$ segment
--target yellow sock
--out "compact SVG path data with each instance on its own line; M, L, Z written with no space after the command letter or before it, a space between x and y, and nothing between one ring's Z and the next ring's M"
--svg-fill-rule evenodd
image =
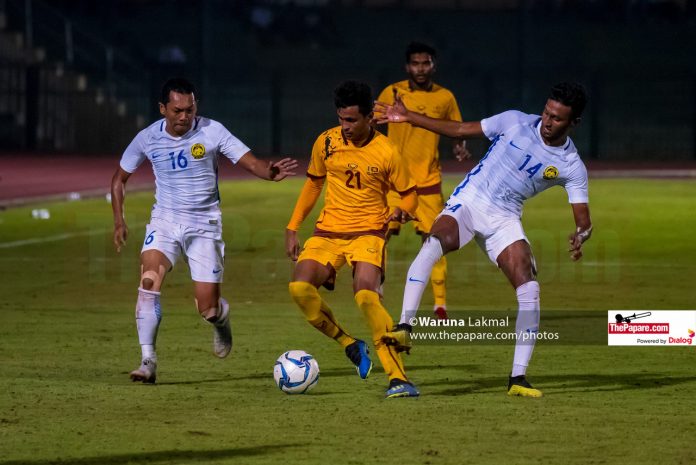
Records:
M443 256L434 266L431 273L431 281L434 299L434 303L435 307L440 307L438 306L446 307L446 286L447 266L446 257Z
M371 328L372 332L373 340L377 354L384 369L390 380L397 378L403 380L407 380L403 364L400 353L396 352L393 348L382 343L381 338L384 334L392 329L393 325L393 320L380 301L379 296L376 292L367 290L360 290L355 295L355 300L365 316Z
M346 347L355 341L337 322L331 310L323 300L314 286L306 282L296 281L289 283L289 291L294 300L300 308L308 322L328 337L332 338L344 347Z

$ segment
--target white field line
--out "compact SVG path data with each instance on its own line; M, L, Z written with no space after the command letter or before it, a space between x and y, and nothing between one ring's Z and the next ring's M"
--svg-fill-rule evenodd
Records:
M5 249L19 247L27 245L47 243L70 239L77 237L89 236L102 234L113 231L113 228L103 228L99 229L94 229L71 233L67 233L50 236L32 238L28 239L8 242L0 242L0 249ZM144 228L147 223L140 223L132 226L128 229L140 228Z
M101 234L112 231L112 227L107 229L98 229L71 233L67 233L50 236L33 238L22 240L0 243L0 249L14 248L29 245L60 241L80 237Z
M696 178L696 170L692 169L595 169L589 171L589 179L624 178L674 179L691 179ZM45 202L70 200L68 192L30 197L22 197L11 199L0 200L0 208L9 208ZM79 190L77 191L83 198L90 198L102 196L109 192L107 187L95 189ZM154 189L154 183L147 182L128 185L128 192L150 190ZM442 174L451 175L456 179L466 174L466 170L461 172L445 172Z
M103 197L109 193L109 187L101 188L81 190L76 191L25 197L19 197L11 199L0 200L0 208L6 208L19 207L37 203L58 202L71 201L70 194L75 192L79 194L81 199L87 199L99 197ZM135 183L127 185L127 193L146 191L154 189L155 183Z

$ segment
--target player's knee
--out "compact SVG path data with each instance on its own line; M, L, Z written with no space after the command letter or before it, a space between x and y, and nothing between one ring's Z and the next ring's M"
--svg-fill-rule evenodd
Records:
M438 239L442 248L443 255L459 249L459 232L457 223L453 220L449 222L450 217L441 217L448 219L441 222L436 222L431 231L426 241L432 238Z
M158 274L154 271L148 270L149 271L144 271L141 277L141 287L146 290L151 291L159 291L161 280Z
M458 250L459 244L458 234L448 234L443 235L440 239L443 249L443 255L448 253L454 251Z
M421 250L426 250L429 254L433 256L436 261L433 266L441 259L444 253L444 250L441 239L433 235L429 235L425 240L422 246Z
M321 302L321 298L316 287L310 283L302 281L294 281L289 283L288 289L292 298L303 314L306 320L314 326L323 331L325 324L325 318L320 314Z
M311 307L316 306L316 302L321 299L318 292L317 288L310 283L302 281L294 281L289 283L288 289L291 296L295 302L304 312Z
M536 280L537 272L533 257L529 256L523 261L517 271L518 281L522 284Z
M360 309L365 310L370 310L370 309L381 305L379 295L377 292L366 289L360 289L355 293L354 297L357 304Z
M378 294L380 289L380 283L374 279L369 277L361 277L355 276L353 283L353 290L354 296L364 290L373 292Z
M514 288L517 288L528 283L532 282L536 282L536 275L530 271L532 269L525 269L523 270L519 270L516 272L511 280L511 283Z
M295 299L306 297L308 295L313 294L312 289L317 289L309 283L302 281L294 281L289 283L288 287L290 295Z

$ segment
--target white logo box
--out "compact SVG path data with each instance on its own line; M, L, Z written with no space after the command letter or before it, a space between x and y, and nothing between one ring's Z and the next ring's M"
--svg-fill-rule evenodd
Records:
M696 346L696 310L609 310L607 327L608 335L608 345L621 346Z

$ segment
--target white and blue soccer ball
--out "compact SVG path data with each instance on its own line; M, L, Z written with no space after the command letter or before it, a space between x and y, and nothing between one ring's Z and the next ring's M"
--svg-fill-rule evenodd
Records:
M284 392L288 394L304 394L315 386L319 378L319 367L317 362L313 356L301 350L291 350L282 354L277 360L274 367L274 378L277 386Z

